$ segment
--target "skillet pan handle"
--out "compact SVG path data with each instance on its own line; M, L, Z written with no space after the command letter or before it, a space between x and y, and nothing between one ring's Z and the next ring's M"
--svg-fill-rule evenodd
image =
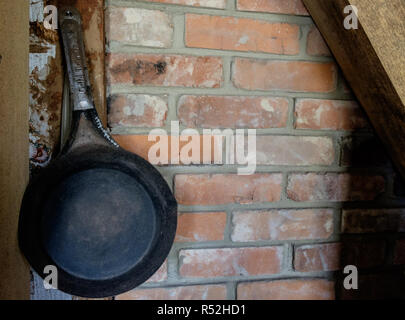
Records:
M65 57L67 65L67 69L72 97L74 111L94 109L94 102L91 91L91 88L87 66L82 31L82 24L79 12L74 8L66 7L59 11L59 17L61 33L63 41Z
M67 67L67 71L73 106L73 128L70 139L61 153L66 153L73 147L78 145L98 143L99 144L106 144L118 148L118 145L111 136L108 131L104 129L96 111L92 94L87 65L82 30L82 23L80 14L75 7L66 7L59 11L59 21Z

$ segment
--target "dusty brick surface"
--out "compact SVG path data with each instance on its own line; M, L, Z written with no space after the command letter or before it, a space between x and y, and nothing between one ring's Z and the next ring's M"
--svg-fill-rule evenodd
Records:
M238 242L254 241L273 240L291 240L314 239L325 239L332 235L333 229L333 211L326 209L308 209L306 210L281 210L257 211L235 212L233 216L232 224L233 222L232 240Z
M283 14L304 15L308 15L308 12L305 7L301 0L237 0L237 6L238 10L255 11L261 12L278 13Z
M185 125L189 127L216 128L251 128L255 129L276 128L286 127L289 105L288 100L284 98L262 97L226 96L182 96L179 101L178 116L180 121Z
M180 213L178 219L178 223L175 241L178 242L195 242L212 241L223 240L226 226L227 216L225 212L209 212L205 213Z
M301 272L331 271L333 271L340 269L341 263L341 243L330 243L328 244L310 245L300 246L295 249L294 258L294 270Z
M190 6L201 7L207 7L223 9L226 5L226 0L143 0L141 1L150 2L154 2L168 4L173 4Z
M183 205L212 205L236 203L245 204L260 202L273 202L280 201L282 177L280 174L257 174L246 176L241 176L234 174L215 174L211 175L207 174L180 174L175 177L175 195L178 202Z
M310 174L292 174L289 176L287 189L288 197L295 201L362 201L373 200L385 190L385 180L383 176L377 175L354 175L345 173L341 174L330 173L324 174L308 173Z
M352 130L365 128L368 126L368 122L363 111L356 101L340 101L328 100L306 99L301 99L297 101L295 112L295 125L297 129L312 129L317 130L321 129L338 130Z
M335 156L333 141L329 138L325 137L306 137L284 136L258 136L256 139L256 160L258 165L293 165L297 166L320 165L330 165L334 162Z
M137 94L124 94L122 95L114 95L110 97L108 105L108 122L110 127L126 126L131 127L161 127L165 125L168 109L167 97L163 96L157 96Z
M331 56L331 53L328 46L325 41L318 28L314 26L313 26L309 32L308 34L307 43L307 54L313 56Z
M112 53L107 56L107 79L109 84L128 84L139 85L192 87L213 88L220 87L222 82L222 62L221 58L215 57L203 57L191 56L169 55L137 54L128 54Z
M166 48L171 46L173 34L173 27L170 16L162 11L154 10L150 10L135 8L109 7L106 11L106 31L107 41L118 41L127 44L141 46Z
M333 300L335 296L334 282L321 279L295 279L291 280L284 280L264 282L252 282L239 284L237 288L237 298L240 300Z
M136 289L123 294L117 296L115 300L226 300L226 287L223 285L197 285L195 286L186 286L166 288L140 289Z
M185 136L183 135L178 137L174 136L174 141L178 141L180 138L178 149L172 147L172 136L167 136L167 145L164 140L160 145L160 136L152 134L150 135L114 135L113 137L122 148L138 155L152 163L158 165L185 165L182 159L191 161L187 165L198 164L204 164L205 160L209 164L214 163L215 159L221 159L222 153L220 140L215 136ZM185 159L181 157L183 149L187 144L191 149L190 158ZM211 140L211 146L209 150L204 149L204 140ZM163 159L160 152L164 152L167 154L167 158ZM193 150L197 150L194 155ZM188 148L183 150L189 150ZM155 149L156 144L158 144Z
M279 272L281 268L283 249L282 247L262 247L260 248L232 248L210 249L192 249L180 251L179 256L181 263L179 272L182 277L199 277L206 278L232 276L251 276L258 275L275 274Z
M254 19L228 17L204 15L186 14L186 34L185 36L186 46L193 47L224 50L251 51L264 52L278 54L295 55L299 54L300 44L299 42L300 30L298 25L283 23L271 23Z
M279 90L303 92L333 92L336 88L336 81L337 71L335 63L325 63L298 61L258 60L254 59L236 58L234 64L233 82L237 88L252 90Z

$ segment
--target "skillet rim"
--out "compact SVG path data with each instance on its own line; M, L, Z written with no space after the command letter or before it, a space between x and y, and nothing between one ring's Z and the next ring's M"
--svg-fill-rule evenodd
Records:
M145 255L144 259L127 272L117 277L105 280L90 280L76 277L58 267L58 289L73 295L90 298L100 298L113 296L131 290L147 280L157 271L167 258L174 241L177 225L177 203L167 183L156 168L139 156L119 148L101 145L91 146L86 145L75 149L62 156L41 171L41 173L30 182L25 192L22 202L19 219L18 233L19 247L32 267L43 279L46 275L42 272L46 265L57 265L49 256L42 244L40 220L41 216L39 209L50 187L67 176L78 171L97 167L101 164L119 170L128 174L128 170L132 171L131 175L136 177L147 192L155 205L156 215L161 219L160 223L161 227L155 232L157 238L154 246ZM120 170L123 166L126 170Z

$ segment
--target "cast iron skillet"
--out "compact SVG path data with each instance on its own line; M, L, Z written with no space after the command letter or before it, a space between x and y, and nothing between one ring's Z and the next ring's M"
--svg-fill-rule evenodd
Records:
M81 30L81 21L79 13L72 7L60 11L60 25L64 46L70 85L74 107L72 132L69 141L59 157L30 182L25 193L20 211L19 230L19 246L33 268L40 276L45 277L44 268L48 265L56 265L58 272L58 289L74 295L95 298L112 296L129 290L144 282L162 265L168 254L174 239L177 221L177 204L166 182L154 167L138 156L122 150L102 126L95 109L91 93Z

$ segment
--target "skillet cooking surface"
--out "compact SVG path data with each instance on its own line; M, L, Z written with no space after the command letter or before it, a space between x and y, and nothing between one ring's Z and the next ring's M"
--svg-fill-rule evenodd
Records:
M123 172L107 168L94 168L76 173L60 183L50 194L44 206L42 218L42 241L47 252L60 268L80 278L95 280L102 280L112 278L128 271L137 264L151 247L154 240L157 221L155 208L149 195L137 179Z

